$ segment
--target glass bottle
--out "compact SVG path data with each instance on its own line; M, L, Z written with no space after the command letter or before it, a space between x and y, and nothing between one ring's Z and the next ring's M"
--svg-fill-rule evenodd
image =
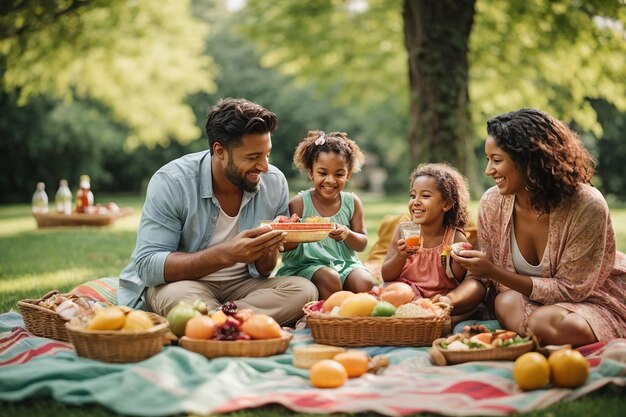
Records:
M90 189L90 179L88 175L81 175L79 188L76 194L76 212L81 213L85 213L89 207L94 205L94 197L92 192Z
M43 214L48 213L48 197L45 191L45 186L44 182L37 182L36 190L33 195L32 200L32 212L35 214Z
M57 213L67 214L71 214L72 210L72 194L68 186L68 181L65 179L61 179L60 184L55 196L56 209Z

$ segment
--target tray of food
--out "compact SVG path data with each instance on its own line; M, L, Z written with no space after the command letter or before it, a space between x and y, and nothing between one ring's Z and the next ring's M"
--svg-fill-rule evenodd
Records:
M453 335L433 341L431 351L431 358L434 364L442 366L451 365L474 361L482 361L505 360L513 361L523 354L535 350L535 342L528 337L523 337L512 331L498 330L493 332L483 326L466 326L463 333Z
M262 221L261 224L269 224L273 230L279 230L287 232L286 241L296 243L316 242L326 238L330 232L336 228L336 224L329 221L329 219L317 216L314 216L301 219L295 214L289 218L285 216L279 216L273 220Z

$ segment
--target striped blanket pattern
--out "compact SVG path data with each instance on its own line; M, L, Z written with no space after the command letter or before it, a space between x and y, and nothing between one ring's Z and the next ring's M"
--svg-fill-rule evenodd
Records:
M0 400L15 401L45 395L69 404L99 403L119 413L150 416L161 416L183 413L206 414L228 412L271 404L280 404L294 411L326 414L336 412L355 413L372 411L383 415L396 416L425 412L453 416L476 415L503 415L540 409L557 402L576 399L607 384L626 387L626 362L609 358L611 352L626 352L626 339L586 346L580 350L589 360L591 372L586 384L577 389L546 389L529 392L521 392L512 379L512 362L477 362L445 367L431 366L427 348L406 348L372 347L363 349L370 355L385 354L392 364L380 375L369 374L350 380L338 389L315 389L310 386L307 371L292 366L292 348L301 344L313 343L308 330L297 330L286 354L263 358L218 358L211 360L178 347L166 347L160 354L136 364L108 364L77 357L71 344L33 336L26 331L21 316L15 313L0 314Z

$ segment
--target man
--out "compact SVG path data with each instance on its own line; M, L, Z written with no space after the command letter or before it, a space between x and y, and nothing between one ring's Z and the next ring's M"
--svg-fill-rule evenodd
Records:
M267 162L272 147L271 136L278 123L275 114L255 103L242 99L226 98L209 110L206 123L209 150L184 156L167 164L157 171L149 183L135 249L131 262L120 274L119 304L150 310L164 316L180 301L191 303L200 297L211 311L227 301L234 301L239 308L252 308L256 312L270 315L282 324L291 324L302 316L302 305L318 298L317 290L311 282L300 277L269 277L277 262L284 240L285 232L271 230L267 225L259 226L260 220L270 220L279 215L288 215L288 185L283 173Z

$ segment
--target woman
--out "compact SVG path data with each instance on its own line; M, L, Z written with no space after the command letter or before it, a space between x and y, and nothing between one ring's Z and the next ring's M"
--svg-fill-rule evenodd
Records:
M494 306L496 315L502 326L521 334L534 333L542 345L569 343L576 347L594 342L626 337L626 255L616 251L615 238L606 202L599 191L590 185L594 170L594 161L575 133L564 124L543 112L532 109L523 109L493 118L487 122L488 139L484 145L488 163L485 173L494 179L496 186L485 192L480 202L478 225L479 245L482 251L467 250L451 256L468 270L468 275L483 278L486 285L495 284L496 294Z

